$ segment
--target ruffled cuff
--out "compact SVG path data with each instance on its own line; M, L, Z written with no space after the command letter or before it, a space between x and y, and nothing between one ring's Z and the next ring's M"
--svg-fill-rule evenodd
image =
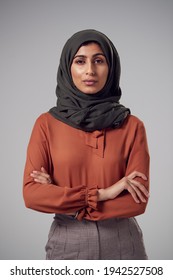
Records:
M94 186L93 186L89 188L86 189L86 202L87 206L91 207L92 209L97 210L98 194L98 186L96 185Z
M77 219L80 221L82 220L85 214L86 210L86 208L90 208L96 210L97 210L98 194L98 186L97 185L90 187L86 188L85 198L86 202L86 207L80 210L78 213Z

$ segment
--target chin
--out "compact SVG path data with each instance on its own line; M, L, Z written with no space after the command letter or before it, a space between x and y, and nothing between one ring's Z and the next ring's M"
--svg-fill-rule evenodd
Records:
M85 94L89 94L87 95L92 94L90 95L95 94L100 90L92 89L84 89L82 90L81 88L81 91Z

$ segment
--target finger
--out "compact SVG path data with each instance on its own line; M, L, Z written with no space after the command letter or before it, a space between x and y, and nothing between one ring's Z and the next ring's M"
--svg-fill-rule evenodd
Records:
M48 175L50 177L47 177L43 176L43 174L39 172L35 173L31 173L30 176L33 177L34 181L41 183L45 183L43 184L48 183L52 183L51 177Z
M32 173L30 174L32 178L33 176L33 178L45 181L47 180L47 178L41 174L39 174Z
M136 187L139 188L142 193L147 197L149 197L149 193L145 186L139 182L135 180L129 180L130 184L131 184Z
M50 178L50 175L46 173L39 171L34 170L31 174L34 174L38 176L42 176L46 178Z
M38 183L45 184L47 184L47 181L39 178L34 178L34 181Z
M47 180L44 176L40 175L40 172L39 174L34 172L33 171L30 175L34 180L36 182L42 183L46 183L47 181Z
M141 192L137 187L133 185L132 187L136 193L139 200L142 202L146 203L147 202L145 197L143 196Z
M37 182L44 184L50 183L50 180L42 176L36 176L35 178L34 176L34 181Z
M44 167L41 167L41 171L44 173L48 174L48 173Z
M134 179L136 177L140 177L145 180L147 180L147 179L146 175L142 173L137 171L134 171L126 177L130 178L128 179Z
M135 191L129 183L126 188L128 192L132 195L132 197L136 203L140 203L140 201Z

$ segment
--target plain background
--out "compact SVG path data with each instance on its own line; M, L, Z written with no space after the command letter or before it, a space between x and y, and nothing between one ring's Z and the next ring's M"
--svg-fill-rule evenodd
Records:
M45 259L44 248L53 215L40 213L25 208L22 195L22 182L27 146L33 125L36 119L40 114L49 110L56 102L55 90L56 84L56 76L61 50L67 39L74 33L83 29L92 28L103 32L113 41L120 55L122 68L121 81L121 86L123 94L121 101L126 106L131 108L132 113L142 119L146 127L151 158L151 196L146 213L137 218L143 231L147 250L150 259L173 259L173 244L172 240L173 232L173 187L172 148L173 138L172 121L173 81L172 77L173 67L173 40L172 36L173 16L173 0L124 0L88 1L76 0L71 1L45 0L0 0L0 7L0 81L0 165L1 174L0 209L0 259Z

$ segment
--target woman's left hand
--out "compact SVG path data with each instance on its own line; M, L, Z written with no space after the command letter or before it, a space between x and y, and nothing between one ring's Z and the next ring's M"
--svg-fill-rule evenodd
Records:
M47 171L46 171L44 167L41 167L41 171L33 171L30 175L34 180L36 182L43 184L51 184L52 182L52 180L50 176Z

